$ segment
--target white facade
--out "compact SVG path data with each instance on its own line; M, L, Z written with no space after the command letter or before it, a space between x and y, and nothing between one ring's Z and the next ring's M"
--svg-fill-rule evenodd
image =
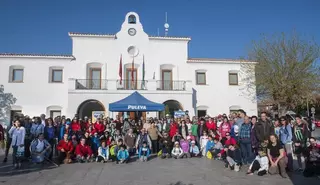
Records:
M17 103L11 109L16 110L21 109L24 114L31 115L39 115L43 113L50 115L50 110L60 110L62 115L70 117L77 113L79 106L87 100L97 100L103 104L109 116L115 116L108 112L108 104L126 97L136 90L151 101L162 103L168 100L177 100L181 105L183 110L188 110L191 116L197 114L197 110L206 110L208 115L215 115L223 113L229 113L230 109L241 108L247 111L251 115L257 113L257 104L252 97L244 96L242 90L240 70L240 60L194 59L188 58L188 45L191 38L181 37L171 37L149 36L144 31L138 15L134 11L127 14L120 30L116 35L108 35L73 33L68 33L72 40L72 55L68 56L44 55L32 55L0 54L0 84L4 84L5 92L11 92L17 99ZM134 57L134 67L137 73L134 90L131 90L130 83L125 79L131 79L131 75L126 72L132 69L133 55ZM52 75L54 69L62 70L62 82L52 83ZM23 69L23 81L15 82L13 78L13 69ZM239 82L235 85L229 85L229 73L237 74ZM197 72L205 75L205 83L197 86ZM122 56L122 76L123 80L121 86L119 82L119 72L120 56ZM145 81L146 87L141 87L143 68L143 57L145 64ZM94 85L93 80L100 76L99 85ZM135 23L129 24L129 16L134 19Z

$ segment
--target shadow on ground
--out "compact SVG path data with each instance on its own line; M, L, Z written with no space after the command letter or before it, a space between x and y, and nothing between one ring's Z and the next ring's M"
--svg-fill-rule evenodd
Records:
M171 183L168 185L194 185L190 183L191 184L186 184L180 181L179 181L175 183Z

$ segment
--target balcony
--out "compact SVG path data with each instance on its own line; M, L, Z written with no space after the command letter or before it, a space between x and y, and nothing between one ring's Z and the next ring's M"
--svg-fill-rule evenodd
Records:
M156 80L157 86L157 90L172 91L185 91L186 89L186 81L179 81L163 80L158 80L157 82Z
M75 89L82 90L107 90L108 80L102 79L76 79L75 82Z
M145 81L141 80L137 80L133 81L129 80L121 80L123 81L117 80L116 86L117 90L147 90L147 85L148 81L144 80Z

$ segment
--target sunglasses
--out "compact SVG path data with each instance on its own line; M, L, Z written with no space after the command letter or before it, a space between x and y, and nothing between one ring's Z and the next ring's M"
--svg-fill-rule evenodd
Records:
M286 120L282 120L280 121L284 121Z

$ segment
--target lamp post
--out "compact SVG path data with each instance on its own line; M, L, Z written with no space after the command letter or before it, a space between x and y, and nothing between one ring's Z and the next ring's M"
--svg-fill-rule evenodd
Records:
M313 106L311 109L312 119L315 120L315 108Z

